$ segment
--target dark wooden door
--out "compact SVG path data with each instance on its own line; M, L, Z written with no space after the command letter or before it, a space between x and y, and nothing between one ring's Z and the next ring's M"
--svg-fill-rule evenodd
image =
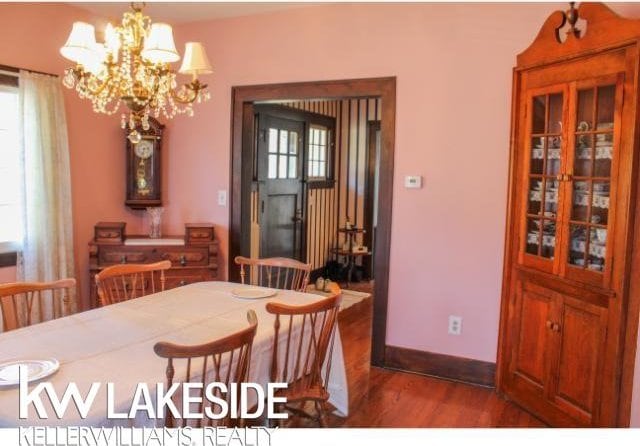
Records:
M259 126L257 148L259 213L260 235L260 257L284 257L304 260L302 255L304 242L303 237L304 203L302 168L303 154L304 123L274 116L261 112L258 117Z

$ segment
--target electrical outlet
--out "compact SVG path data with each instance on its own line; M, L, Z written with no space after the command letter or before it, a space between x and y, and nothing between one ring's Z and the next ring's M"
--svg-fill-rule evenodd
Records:
M226 206L227 202L227 194L226 190L219 190L218 193L218 205L221 206Z
M448 332L449 334L454 335L460 335L462 330L462 317L458 316L450 315L449 317Z

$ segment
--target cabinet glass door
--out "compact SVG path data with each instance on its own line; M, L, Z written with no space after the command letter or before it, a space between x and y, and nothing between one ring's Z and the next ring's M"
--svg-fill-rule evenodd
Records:
M575 138L575 144L573 160L572 191L569 226L568 264L575 268L599 272L604 271L608 235L612 163L614 151L614 117L616 93L615 84L577 90Z
M561 171L562 153L563 148L562 129L563 93L552 93L532 97L531 112L531 123L528 182L528 190L526 216L526 239L525 252L541 258L554 259L556 252L556 238L559 206L558 199L559 182L557 178Z

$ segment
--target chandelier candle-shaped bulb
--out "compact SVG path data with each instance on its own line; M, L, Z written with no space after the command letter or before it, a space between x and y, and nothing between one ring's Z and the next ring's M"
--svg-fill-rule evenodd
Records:
M95 52L97 44L95 38L95 30L93 25L83 22L74 22L72 30L65 44L60 50L62 56L78 64L82 65L95 59Z
M145 38L144 47L141 54L143 58L155 64L160 63L169 63L178 61L180 57L176 49L173 37L171 25L163 23L153 23L150 28L149 35Z
M212 67L209 61L203 45L201 42L187 42L185 48L185 53L182 64L179 70L180 73L185 74L191 74L195 80L199 74L209 74L213 72Z
M112 57L114 62L118 62L118 56L120 48L120 38L115 28L109 23L108 23L105 30L105 46L107 51Z

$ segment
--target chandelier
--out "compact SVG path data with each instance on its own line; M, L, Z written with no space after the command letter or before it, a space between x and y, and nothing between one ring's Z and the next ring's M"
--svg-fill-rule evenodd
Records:
M62 56L76 63L75 67L65 70L63 85L76 90L80 98L91 100L95 112L110 115L116 114L124 102L127 111L121 115L121 127L129 130L129 140L135 144L141 140L141 134L136 130L139 126L148 131L150 115L157 118L161 115L169 119L179 114L193 115L192 104L208 100L210 96L205 85L198 80L198 75L211 73L212 69L203 46L200 42L186 42L185 55L178 73L192 75L191 81L178 88L175 71L169 66L180 59L174 43L171 25L163 23L151 23L150 18L142 14L142 8L132 3L130 11L124 13L121 26L115 27L108 23L104 33L104 43L96 43L94 26L83 22L75 22L67 41L60 51Z

